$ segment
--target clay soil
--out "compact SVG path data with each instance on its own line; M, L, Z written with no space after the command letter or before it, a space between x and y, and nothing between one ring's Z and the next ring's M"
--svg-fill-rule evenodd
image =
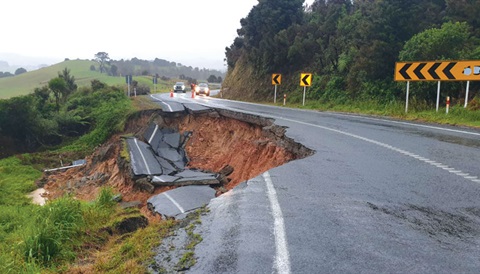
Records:
M141 210L148 218L153 218L146 207L146 201L152 196L174 187L157 187L153 193L146 192L137 188L131 176L129 163L125 156L124 142L122 136L134 136L143 141L143 134L150 123L155 122L161 127L166 127L176 129L181 133L188 131L192 133L185 147L189 160L188 167L217 172L227 165L234 167L234 172L228 176L229 182L218 193L231 189L240 183L256 176L270 169L295 159L307 156L311 151L285 137L281 129L272 130L270 126L265 128L265 121L259 124L226 117L214 112L198 115L182 115L178 117L167 117L157 110L150 110L139 113L127 123L124 133L112 137L107 143L97 148L93 154L87 158L87 164L81 167L45 175L40 183L48 193L47 199L53 199L70 192L78 199L89 201L95 199L101 187L108 186L112 187L116 193L121 193L123 202L139 201Z

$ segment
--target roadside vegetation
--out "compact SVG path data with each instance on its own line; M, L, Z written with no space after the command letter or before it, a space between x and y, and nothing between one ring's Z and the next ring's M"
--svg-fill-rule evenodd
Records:
M309 108L380 114L410 119L415 119L454 124L478 125L478 116L480 96L480 81L471 82L467 110L462 110L466 93L466 82L441 82L440 102L444 115L446 96L451 97L452 112L447 116L435 113L437 82L415 82L410 85L409 114L405 115L406 82L394 82L395 62L404 61L480 60L480 23L473 14L479 11L480 1L435 0L403 1L389 0L383 1L317 0L305 10L302 0L265 0L255 6L241 22L241 27L231 46L226 49L228 71L223 85L224 97L250 101L273 101L272 74L282 74L282 83L279 87L279 96L287 94L289 104L302 105L303 88L299 85L301 73L309 72L313 74L312 86L307 89L307 104Z
M135 112L135 107L123 91L96 80L91 81L90 87L77 87L75 79L66 68L44 86L36 88L33 94L0 101L0 185L0 273L56 273L60 272L81 273L146 273L152 254L153 246L160 243L162 238L169 234L176 222L154 220L149 223L138 208L123 209L118 204L118 194L106 187L102 189L94 201L80 201L69 195L47 202L45 206L34 205L26 195L38 187L35 182L41 179L43 168L60 166L60 159L67 165L69 161L82 158L92 153L95 147L105 142L114 134L122 131L129 116ZM125 231L121 223L132 218L144 220L136 231Z

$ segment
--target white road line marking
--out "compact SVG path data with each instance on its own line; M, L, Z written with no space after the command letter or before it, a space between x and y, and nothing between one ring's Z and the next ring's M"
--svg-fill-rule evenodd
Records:
M157 100L158 100L164 104L169 108L170 112L173 112L173 110L169 104L159 98L154 97L156 96L151 95L149 96Z
M185 211L181 205L168 194L165 192L161 193L168 198L180 211L181 213L185 213Z
M463 171L457 169L451 168L447 165L442 164L428 159L412 153L398 148L396 148L390 145L386 144L373 140L360 136L346 132L330 128L318 125L308 123L279 117L272 117L272 118L285 120L319 128L338 133L368 142L384 147L411 157L418 160L443 169L468 180L469 180L479 184L480 180L477 180L478 177L472 176L467 177L460 175ZM457 172L452 172L452 170L459 171ZM419 156L418 158L414 156Z
M153 139L155 135L158 130L159 126L158 128L158 125L155 125L155 128L151 136L148 141L149 144L151 144L152 140Z
M151 172L149 168L146 160L139 146L136 138L134 139L135 143L135 144L142 158L148 173L149 174L151 174Z
M265 180L267 188L267 192L270 202L274 219L274 231L276 247L275 263L275 267L278 273L283 274L289 274L291 270L290 269L290 261L289 256L288 245L286 237L285 230L283 215L278 201L276 192L274 187L269 172L262 173Z

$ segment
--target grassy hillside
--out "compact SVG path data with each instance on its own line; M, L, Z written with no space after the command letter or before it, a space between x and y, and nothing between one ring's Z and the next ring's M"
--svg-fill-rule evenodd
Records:
M109 85L120 86L125 86L125 77L115 77L102 74L97 71L90 71L90 65L98 63L87 60L69 60L51 66L12 77L0 78L0 99L5 99L16 96L32 93L35 88L46 85L50 79L57 77L58 73L67 67L71 72L70 74L74 76L79 87L83 86L90 85L91 80L96 79ZM140 83L140 85L146 85L150 87L153 93L153 84L150 76L140 76L132 78ZM157 87L157 91L167 91L173 83L168 82L164 82L159 79Z

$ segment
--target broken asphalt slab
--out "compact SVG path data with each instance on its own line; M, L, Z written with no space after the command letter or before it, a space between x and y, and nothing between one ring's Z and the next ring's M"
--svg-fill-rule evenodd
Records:
M209 204L211 199L215 198L215 190L208 186L185 186L161 193L150 198L147 202L151 210L168 218L182 219L190 212Z
M148 175L159 175L163 174L163 170L159 163L156 159L155 155L148 144L142 142L135 138L128 138L127 143L129 148L132 171L135 176Z

